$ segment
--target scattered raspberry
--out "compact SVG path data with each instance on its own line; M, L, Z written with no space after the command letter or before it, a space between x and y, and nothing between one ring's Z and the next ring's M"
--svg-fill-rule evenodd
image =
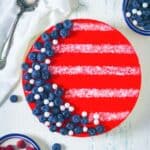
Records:
M24 140L19 140L16 145L17 145L17 148L21 148L22 149L26 147L26 144Z

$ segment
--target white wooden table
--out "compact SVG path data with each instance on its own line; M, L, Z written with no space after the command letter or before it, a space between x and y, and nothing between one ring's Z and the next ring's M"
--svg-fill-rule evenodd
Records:
M65 150L128 150L150 150L150 68L150 37L145 37L135 33L128 28L125 23L123 18L122 11L122 0L82 0L82 2L85 5L81 7L77 11L72 14L71 18L91 18L100 20L110 24L115 27L119 29L131 42L135 48L138 56L139 56L142 70L142 86L140 96L136 105L135 109L125 122L118 127L114 129L109 133L94 137L86 138L77 138L73 137L63 136L57 133L50 133L47 128L36 119L31 113L32 113L27 104L23 95L21 84L18 86L15 92L23 97L22 101L15 104L11 104L9 100L0 108L0 136L5 134L14 132L23 133L32 137L38 142L42 150L49 150L51 145L56 142L63 144Z

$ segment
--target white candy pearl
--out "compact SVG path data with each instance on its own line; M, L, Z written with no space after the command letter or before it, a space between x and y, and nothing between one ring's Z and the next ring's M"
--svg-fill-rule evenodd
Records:
M142 14L142 13L139 9L137 12L138 17L139 16L143 15Z
M126 17L129 17L127 18L131 17L131 13L129 12L127 12L126 15Z
M84 128L83 126L83 132L87 132L88 130L89 129L85 126Z
M53 85L52 83L52 87L55 91L58 87L58 85L54 83Z
M52 103L51 101L49 104L50 107L53 107L54 105L53 101Z
M69 108L70 106L70 104L69 103L65 103L65 108Z
M137 13L137 9L132 9L132 14L136 14Z
M45 62L46 64L50 64L51 62L51 60L50 59L46 59Z
M133 25L135 25L135 26L139 23L135 20L132 21Z
M99 125L99 120L95 119L94 121L94 125Z
M46 127L50 126L50 122L48 121L47 120L44 124L46 125L44 126L48 126Z
M44 103L45 105L49 104L49 100L48 99L44 99Z
M44 117L48 118L50 114L49 112L45 112L44 115Z
M87 117L87 112L85 111L83 111L81 115L83 117Z
M53 45L57 45L58 44L58 40L54 39L52 42Z
M57 122L56 125L57 127L61 127L62 125L62 123L61 122Z
M35 65L34 68L34 69L38 71L39 69L40 71L40 66L39 65Z
M30 67L28 70L28 73L32 73L33 71L32 67L31 69Z
M61 111L64 111L65 110L65 106L63 105L61 105L60 108Z
M68 133L68 135L72 136L74 133L71 129Z
M70 112L73 112L74 111L74 107L72 106L70 106L69 109Z
M34 79L30 79L29 83L32 84L34 84L35 80Z
M148 3L147 2L143 2L142 5L143 8L147 8L148 7Z
M43 53L47 50L45 48L41 48L41 52Z
M99 119L99 114L97 113L96 112L93 116L94 119Z
M44 88L43 87L39 87L38 90L38 92L43 92L44 90Z
M35 94L34 96L35 100L36 100L40 99L40 95L39 94Z

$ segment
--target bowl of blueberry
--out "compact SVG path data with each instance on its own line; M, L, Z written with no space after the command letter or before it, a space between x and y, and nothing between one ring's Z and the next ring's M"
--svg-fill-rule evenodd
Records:
M0 150L22 150L20 149L25 150L40 150L40 149L36 142L29 137L25 135L16 133L12 134L5 135L1 137L0 138Z
M124 0L123 5L123 11L125 20L127 24L131 29L140 34L150 36L150 0Z

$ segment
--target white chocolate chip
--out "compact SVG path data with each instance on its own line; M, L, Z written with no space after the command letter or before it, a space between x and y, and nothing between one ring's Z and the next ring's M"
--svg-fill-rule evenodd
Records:
M142 13L139 9L137 12L138 17L139 16L143 15L142 14Z
M96 112L93 116L94 119L99 119L99 114L97 113Z
M135 25L135 26L139 23L135 20L132 21L133 25Z
M45 124L45 126L49 127L50 126L50 122L48 121L47 121L43 124Z
M73 112L74 111L74 107L72 106L70 106L69 109L70 112Z
M127 18L131 17L131 13L129 12L127 12L126 15L126 17L129 17Z
M65 108L69 108L70 106L70 104L69 103L65 103Z
M136 14L137 13L137 9L132 9L132 14Z
M47 50L45 48L41 48L41 52L43 53Z
M147 8L148 7L148 3L147 2L143 2L142 5L143 8Z

